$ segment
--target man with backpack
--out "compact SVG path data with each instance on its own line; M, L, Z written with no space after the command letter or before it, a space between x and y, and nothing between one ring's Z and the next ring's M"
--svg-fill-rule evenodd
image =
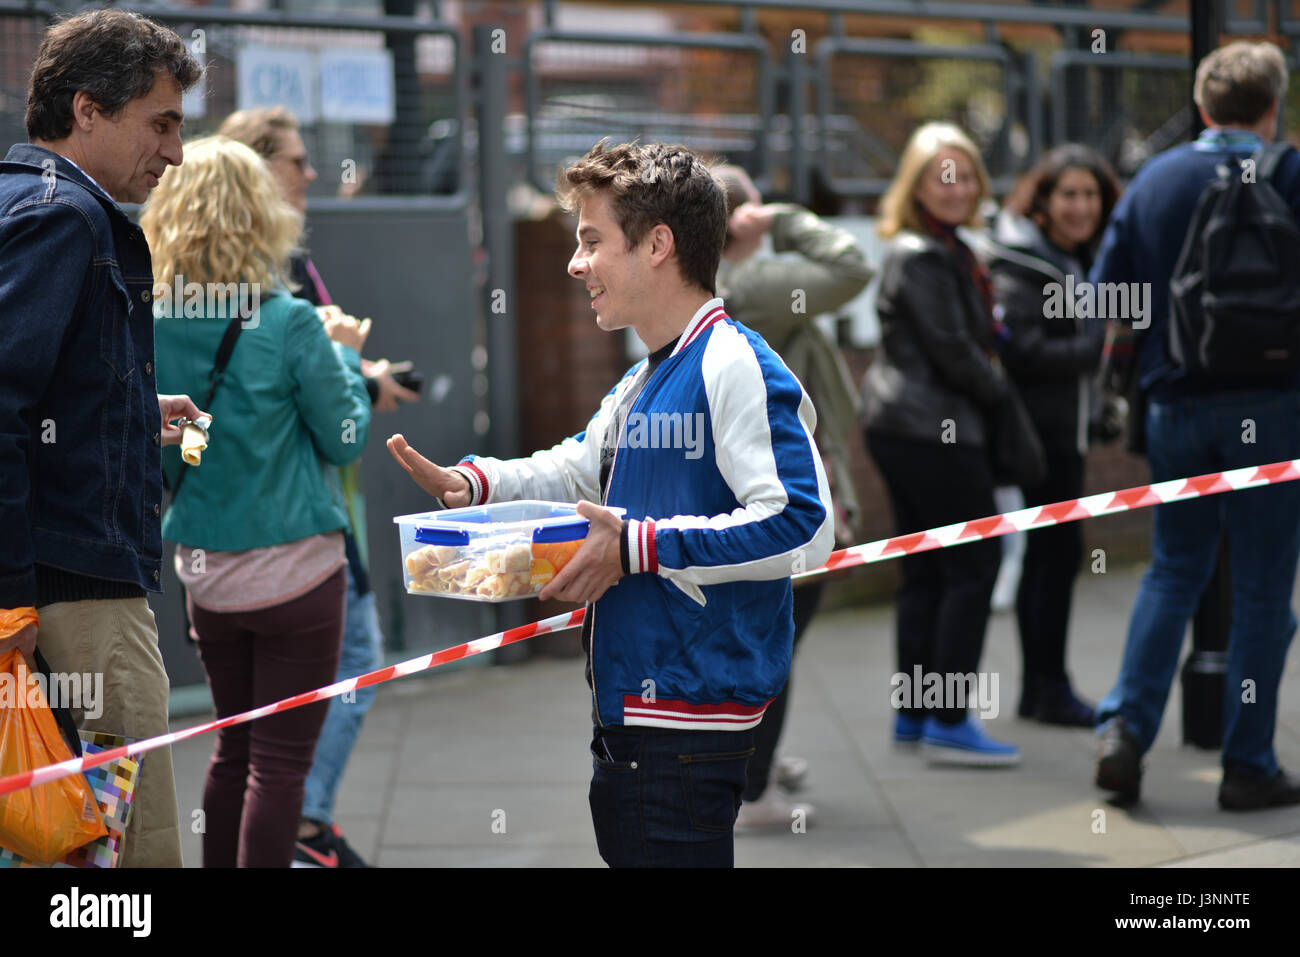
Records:
M1271 147L1287 76L1281 51L1273 44L1237 42L1210 53L1196 69L1194 97L1207 128L1197 140L1157 155L1142 168L1116 208L1089 278L1094 283L1148 283L1149 315L1132 324L1138 332L1132 358L1140 398L1137 413L1154 482L1300 457L1300 165L1300 153L1283 145ZM1232 573L1232 623L1229 642L1219 806L1230 811L1300 804L1300 783L1281 771L1273 745L1280 680L1296 620L1289 605L1300 553L1300 483L1288 483L1156 506L1150 563L1132 613L1120 674L1112 691L1098 707L1100 747L1095 783L1124 801L1137 800L1143 756L1156 738L1187 625L1214 568L1221 534L1227 532Z

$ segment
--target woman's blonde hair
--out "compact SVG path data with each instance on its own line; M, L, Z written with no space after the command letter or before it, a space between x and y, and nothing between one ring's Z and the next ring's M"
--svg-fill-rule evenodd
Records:
M281 149L285 135L299 131L299 124L291 112L283 106L275 106L240 110L229 115L216 132L249 146L266 160L272 159Z
M279 186L261 157L247 146L223 135L204 137L185 145L184 164L167 170L142 211L140 223L152 253L155 285L169 287L178 274L187 282L210 283L246 282L260 284L265 291L288 280L287 260L302 235L303 217L283 199Z
M955 148L967 154L973 164L980 186L980 194L973 205L970 219L964 224L972 227L980 225L980 205L992 195L989 178L978 149L963 131L951 123L935 122L923 125L912 134L901 156L897 173L880 202L877 233L884 238L891 238L901 230L924 231L915 199L916 188L928 164L944 149Z

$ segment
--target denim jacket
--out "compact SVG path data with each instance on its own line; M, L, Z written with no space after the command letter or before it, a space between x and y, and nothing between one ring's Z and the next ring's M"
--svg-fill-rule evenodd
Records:
M35 564L160 592L161 534L160 418L154 375L151 257L143 233L105 192L71 162L39 146L18 143L0 164L0 608L36 604Z

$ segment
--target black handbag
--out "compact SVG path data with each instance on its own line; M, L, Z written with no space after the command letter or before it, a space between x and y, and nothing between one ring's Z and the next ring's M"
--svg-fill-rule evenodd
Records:
M1047 470L1045 453L1035 427L1015 386L1008 382L1006 393L992 414L990 425L990 454L995 480L1000 484L1030 487L1040 484L1046 478Z

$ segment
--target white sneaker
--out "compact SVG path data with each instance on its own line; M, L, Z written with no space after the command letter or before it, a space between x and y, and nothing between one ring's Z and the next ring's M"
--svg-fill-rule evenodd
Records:
M802 758L790 756L784 756L777 759L772 769L771 776L773 782L787 791L797 791L803 787L808 770L808 762Z
M794 829L797 825L800 831L808 825L815 813L814 806L793 802L778 789L769 787L758 801L743 803L737 817L734 830L739 833L758 830Z

